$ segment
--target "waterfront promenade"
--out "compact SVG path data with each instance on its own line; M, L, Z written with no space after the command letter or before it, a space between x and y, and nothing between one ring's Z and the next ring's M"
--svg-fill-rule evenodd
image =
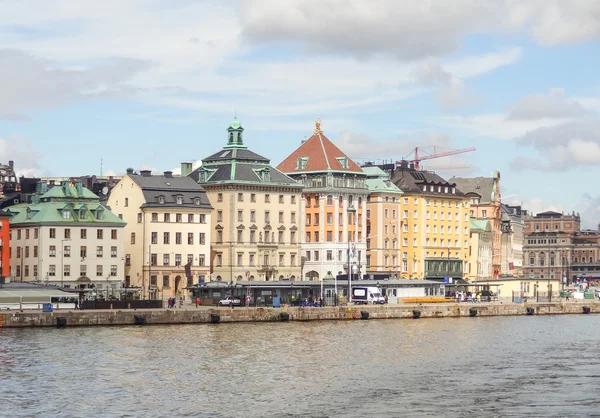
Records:
M591 300L573 302L535 303L449 303L427 304L403 304L376 306L300 307L286 307L282 308L252 307L224 308L186 305L182 308L171 309L125 310L62 310L50 313L44 313L40 311L3 311L0 315L0 327L9 328L43 327L101 326L191 324L201 324L271 322L342 320L407 319L463 317L479 317L533 315L590 314L600 313L600 302Z

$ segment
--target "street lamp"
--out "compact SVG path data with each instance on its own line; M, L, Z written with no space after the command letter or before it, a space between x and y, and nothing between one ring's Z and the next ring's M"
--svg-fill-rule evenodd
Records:
M348 303L351 302L352 287L351 283L352 277L351 254L351 248L350 231L348 231L348 240L347 267L348 289ZM356 209L352 206L349 206L347 209L348 214L356 213ZM348 230L350 225L350 217L349 215L348 224ZM336 297L337 299L337 294Z
M64 288L64 242L71 241L71 239L67 238L61 240L61 288Z

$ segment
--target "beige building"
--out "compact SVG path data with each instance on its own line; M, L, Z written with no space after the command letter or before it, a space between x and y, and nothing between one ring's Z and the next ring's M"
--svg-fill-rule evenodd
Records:
M182 174L197 182L205 189L214 208L211 224L212 236L212 277L216 280L236 281L243 280L301 280L300 234L302 186L270 165L270 160L249 150L243 140L243 128L236 118L228 128L228 141L221 151L202 160L202 166L192 172L190 163L182 163Z
M491 225L489 221L485 220L478 220L471 217L470 228L469 256L468 277L468 281L473 282L480 280L489 280L493 279L493 259L492 255L493 239Z
M499 299L504 301L513 300L513 297L520 297L532 301L534 300L539 293L539 301L547 300L548 292L552 293L553 297L557 297L561 287L560 280L556 279L552 280L542 280L523 278L511 277L501 278L487 281L486 280L473 282L479 286L489 285L491 290L498 295Z
M28 203L22 203L10 207L6 210L10 216L10 236L11 261L13 281L29 281L42 282L67 288L94 288L100 293L107 291L108 296L116 296L124 281L124 222L99 203L99 198L78 182L64 181L51 187L45 182L38 183L36 192Z
M184 290L187 286L208 280L210 275L211 205L204 189L188 177L173 177L172 172L166 172L162 175L151 175L150 170L143 170L138 174L129 168L126 174L112 190L108 202L112 211L128 223L125 229L125 279L127 286L142 287L142 297L163 298L187 294Z

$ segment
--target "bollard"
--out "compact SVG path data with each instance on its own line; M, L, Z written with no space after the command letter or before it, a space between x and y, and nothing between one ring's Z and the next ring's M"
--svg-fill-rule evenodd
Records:
M417 319L420 318L421 314L421 311L417 310L414 310L412 311L413 315L413 319Z
M591 311L590 307L586 306L585 306L581 309L583 309L583 314L589 314Z
M478 313L477 309L475 308L470 308L469 311L469 316L472 317L476 317Z
M146 318L147 317L143 316L134 315L134 324L137 325L142 325L146 324Z
M534 315L535 311L534 308L530 307L527 307L526 310L526 315Z
M281 312L280 315L280 321L283 322L288 322L289 320L289 313L285 312Z
M368 320L370 315L368 311L362 311L360 312L361 316L361 320Z
M220 315L212 313L210 315L210 322L213 323L220 323Z
M67 325L67 319L64 317L56 317L56 327L59 328L65 328Z

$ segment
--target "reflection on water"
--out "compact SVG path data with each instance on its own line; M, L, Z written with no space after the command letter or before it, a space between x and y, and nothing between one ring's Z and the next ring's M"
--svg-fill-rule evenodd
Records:
M375 415L386 417L416 416L587 416L600 413L600 365L598 359L600 316L555 316L551 317L516 317L292 323L278 323L89 328L0 330L0 369L2 385L0 416L131 417L197 416L214 417L360 417Z

